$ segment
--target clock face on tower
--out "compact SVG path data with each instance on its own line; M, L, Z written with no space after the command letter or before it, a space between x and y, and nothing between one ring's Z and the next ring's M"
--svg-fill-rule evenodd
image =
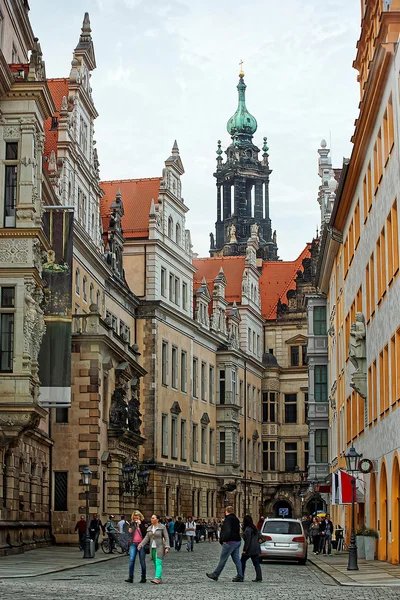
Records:
M369 473L371 472L373 468L373 464L371 460L369 459L363 458L365 459L361 459L358 466L359 471L363 473Z

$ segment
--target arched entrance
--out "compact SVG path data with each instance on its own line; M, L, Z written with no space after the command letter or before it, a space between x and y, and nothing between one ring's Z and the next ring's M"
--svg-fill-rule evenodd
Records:
M317 496L316 498L314 497L311 498L306 505L306 514L309 515L319 511L325 511L325 504L321 497Z
M291 504L289 502L285 501L281 500L283 501L278 501L274 504L273 511L273 515L274 517L278 517L284 516L280 514L280 509L285 509L287 510L287 514L285 516L288 518L292 518L292 514L293 509Z
M388 516L387 507L387 475L385 463L383 461L380 475L379 498L379 514L380 526L378 548L378 559L385 561L387 560L388 552L388 529L387 520Z
M394 459L392 473L391 509L392 517L392 540L391 547L392 563L399 563L400 557L400 480L399 459L396 453Z

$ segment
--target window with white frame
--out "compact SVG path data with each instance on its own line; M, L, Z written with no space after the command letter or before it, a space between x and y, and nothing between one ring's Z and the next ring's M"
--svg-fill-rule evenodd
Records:
M162 267L161 268L161 295L164 297L166 297L167 293L166 286L167 279L166 281L167 274L166 269Z
M78 268L76 268L75 273L75 292L78 297L80 294L80 272Z
M226 458L226 438L225 431L220 431L219 434L219 463L221 464L225 464Z
M214 404L215 381L215 371L214 366L210 365L209 368L209 400L210 404Z
M173 218L170 216L169 215L168 222L168 237L172 239L173 239L173 234L174 230L173 223Z
M232 377L231 381L232 389L232 402L233 404L237 404L237 375L236 370L233 369L231 373L231 377Z
M198 396L198 360L195 356L193 359L193 387L192 394L196 399Z
M204 464L208 463L207 462L207 430L206 426L202 426L201 429L201 462Z
M201 362L201 400L206 402L207 398L207 366L205 362Z
M12 286L5 286L0 288L0 372L13 372L14 347L15 308L15 288Z
M186 420L182 419L180 425L180 456L182 461L186 461L187 459L187 449L186 428Z
M162 414L161 431L161 452L163 457L168 457L168 415L166 414Z
M161 355L162 361L161 369L162 379L162 384L166 386L168 385L168 362L169 364L168 357L168 342L164 341L162 343L162 357Z
M87 279L85 275L83 278L82 285L83 299L86 303L87 301Z
M171 386L176 389L178 388L178 349L175 345L172 348L172 357Z
M94 286L92 282L90 285L89 297L90 299L90 304L93 304L94 302Z
M192 428L192 458L193 462L198 462L198 425L193 423Z
M211 428L209 432L209 449L210 465L214 465L214 455L215 451L214 444L214 436L215 434L214 429Z
M175 240L178 245L182 244L181 243L181 227L179 223L177 223L176 226L176 231Z
M185 393L187 392L187 352L185 351L181 351L181 391Z
M182 306L183 310L187 311L188 310L187 293L187 285L184 281L182 284Z
M169 299L171 302L175 302L175 279L174 275L170 274L169 277Z
M177 416L175 415L171 415L171 458L173 459L177 459L178 457L178 423Z

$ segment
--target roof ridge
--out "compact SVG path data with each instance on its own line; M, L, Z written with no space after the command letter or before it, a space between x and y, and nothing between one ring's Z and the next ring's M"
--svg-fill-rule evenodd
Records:
M132 182L151 181L160 180L163 178L158 176L158 177L141 178L133 179L135 178L128 179L124 179L104 180L100 181L100 187L102 184L111 183L119 183Z
M57 78L46 78L46 81L49 82L56 81L60 81L69 82L69 77L61 77Z

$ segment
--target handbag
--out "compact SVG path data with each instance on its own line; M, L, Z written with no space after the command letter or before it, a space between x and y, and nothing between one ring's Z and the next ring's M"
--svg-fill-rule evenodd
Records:
M150 543L146 543L148 544L144 545L144 548L145 554L150 554Z

